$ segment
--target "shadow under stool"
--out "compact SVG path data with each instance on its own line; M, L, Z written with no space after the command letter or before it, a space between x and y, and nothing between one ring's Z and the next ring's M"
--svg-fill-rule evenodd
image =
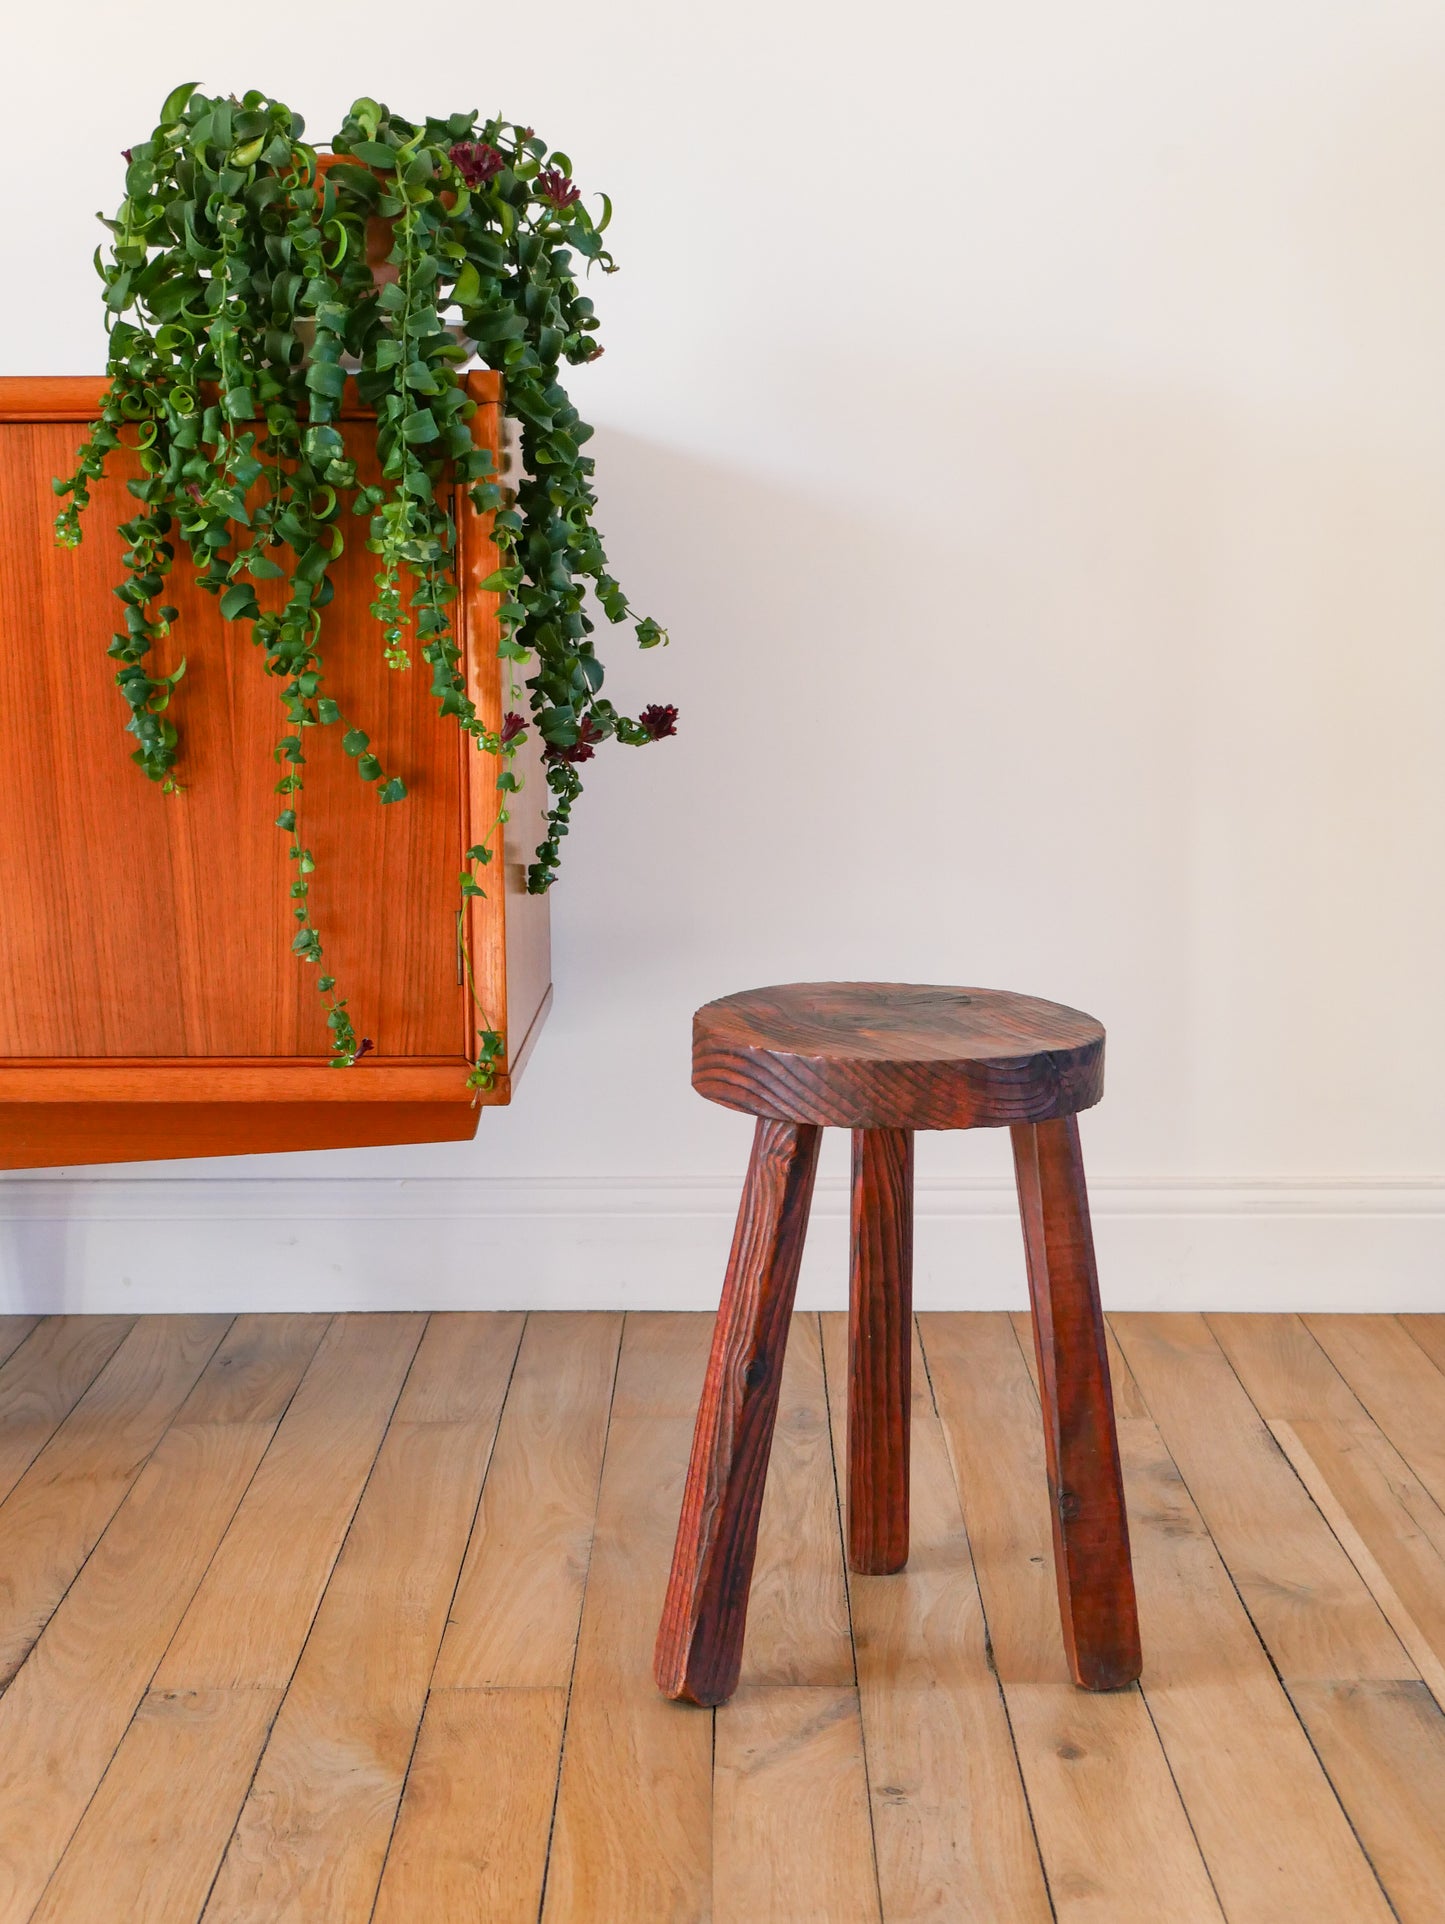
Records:
M738 1683L759 1519L788 1334L823 1126L853 1130L846 1529L849 1568L869 1575L900 1571L908 1557L913 1131L1008 1126L1011 1132L1037 1354L1062 1634L1074 1680L1088 1690L1120 1689L1139 1677L1141 1657L1124 1499L1077 1114L1102 1097L1104 1030L1093 1018L1064 1006L1008 992L875 983L820 983L751 990L707 1004L694 1017L693 1084L703 1096L758 1118L697 1421L654 1668L662 1692L703 1706L725 1702Z

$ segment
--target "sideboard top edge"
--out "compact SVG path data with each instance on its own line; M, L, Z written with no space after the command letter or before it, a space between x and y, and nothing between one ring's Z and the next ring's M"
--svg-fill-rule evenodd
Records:
M109 380L105 375L0 375L0 424L86 422L99 413ZM464 376L469 396L481 405L500 401L502 376L494 370L470 369ZM369 418L373 412L349 395L342 405L341 419Z

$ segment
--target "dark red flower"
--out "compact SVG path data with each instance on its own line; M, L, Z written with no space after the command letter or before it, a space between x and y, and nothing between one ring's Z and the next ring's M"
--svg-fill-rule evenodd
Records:
M584 717L579 725L577 742L570 746L551 744L544 753L544 760L574 764L583 763L593 758L596 744L605 738L602 731L598 729L589 717Z
M677 708L673 705L652 704L639 711L638 722L651 740L655 741L676 735Z
M525 730L527 720L520 713L508 712L504 717L499 737L500 745L506 746L518 739Z
M121 150L124 159L128 165L132 163L133 155L133 150L129 148Z
M372 1038L364 1035L357 1044L352 1054L353 1062L373 1050L375 1046Z
M569 177L556 168L541 170L537 177L536 184L539 196L561 212L581 199L580 191Z
M499 150L484 142L467 141L453 145L449 150L449 158L468 187L475 189L486 186L506 166L506 158Z

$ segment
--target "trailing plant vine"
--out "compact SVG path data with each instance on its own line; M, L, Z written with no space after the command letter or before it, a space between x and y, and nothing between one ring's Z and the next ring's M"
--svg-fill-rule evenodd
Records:
M310 901L315 866L301 811L309 730L331 730L383 805L404 800L405 782L326 688L324 616L350 516L362 518L376 564L373 609L387 663L408 670L414 641L440 711L498 763L499 826L520 780L510 765L530 726L540 735L549 796L546 831L528 871L528 889L543 893L554 881L585 763L604 739L639 745L674 733L676 709L656 703L629 718L604 697L589 602L651 649L668 638L653 619L635 617L593 526L591 433L564 391L559 369L598 357L594 303L580 292L572 258L615 271L602 239L612 207L594 219L572 179L572 161L521 126L469 112L411 123L369 98L354 103L325 158L305 141L302 117L262 92L213 99L188 83L168 96L152 137L126 152L125 197L97 259L109 329L108 395L69 478L57 480L59 541L76 546L91 489L119 448L134 454L142 473L126 483L139 509L124 525L123 626L109 644L140 768L167 793L181 789L182 744L176 718L185 658L167 672L153 659L178 618L164 591L181 541L225 620L246 623L281 694L276 826L289 838L294 953L317 969L335 1063L350 1065L368 1050L330 973ZM492 519L502 656L526 682L498 729L488 728L469 695L455 625L458 486ZM509 488L473 438L463 368L475 356L504 375L505 412L520 426L521 473ZM374 414L381 481L363 486L338 424L348 379ZM488 1087L506 1044L481 1010L474 1085ZM480 895L495 830L467 851L461 895Z

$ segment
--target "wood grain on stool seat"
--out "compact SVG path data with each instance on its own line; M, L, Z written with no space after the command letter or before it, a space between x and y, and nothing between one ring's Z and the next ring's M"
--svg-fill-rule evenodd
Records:
M801 983L752 990L719 999L699 1009L694 1018L693 1085L706 1098L756 1116L848 1128L952 1129L1033 1123L1071 1115L1100 1101L1103 1085L1104 1030L1094 1018L1061 1004L1003 991L907 984Z

